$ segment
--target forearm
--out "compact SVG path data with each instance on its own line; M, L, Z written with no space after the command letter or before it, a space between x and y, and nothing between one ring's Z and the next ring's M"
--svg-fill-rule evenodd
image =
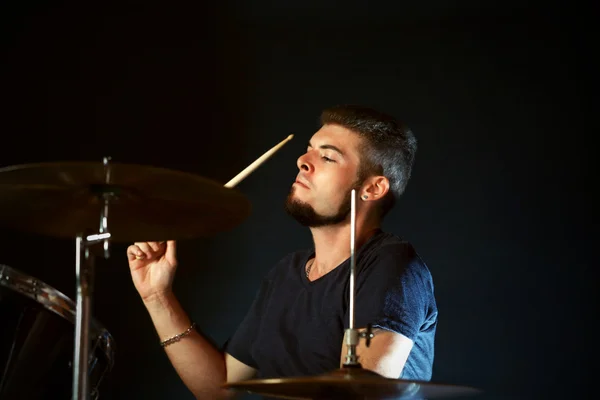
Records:
M224 354L194 329L192 332L179 341L166 346L164 350L179 376L191 392L198 398L223 398L227 396L227 392L220 388L226 380L226 367ZM144 302L161 341L186 331L191 326L191 321L173 294L169 294Z

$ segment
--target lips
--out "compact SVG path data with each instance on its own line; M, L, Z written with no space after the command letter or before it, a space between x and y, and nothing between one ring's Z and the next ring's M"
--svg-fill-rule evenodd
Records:
M308 188L308 186L304 183L298 180L297 180L293 183L295 183L305 188Z
M302 179L299 175L294 182L301 186L307 188L309 188L308 182L303 179Z

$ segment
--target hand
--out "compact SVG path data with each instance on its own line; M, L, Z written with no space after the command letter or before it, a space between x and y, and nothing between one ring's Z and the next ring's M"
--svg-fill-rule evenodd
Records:
M136 289L144 302L151 301L171 292L172 284L177 266L176 251L176 242L172 240L165 242L137 242L127 248L127 253L132 279Z

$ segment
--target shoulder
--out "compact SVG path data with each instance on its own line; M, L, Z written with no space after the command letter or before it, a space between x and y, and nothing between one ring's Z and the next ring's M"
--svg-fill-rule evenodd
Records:
M381 231L376 234L365 246L361 251L361 269L365 271L375 270L379 273L385 273L404 276L410 275L427 280L431 280L431 274L426 264L416 250L412 243L405 239L396 235L386 232Z
M363 260L366 263L385 258L395 259L401 261L406 261L418 259L422 262L412 244L408 241L396 235L387 232L379 231L359 250L359 255Z

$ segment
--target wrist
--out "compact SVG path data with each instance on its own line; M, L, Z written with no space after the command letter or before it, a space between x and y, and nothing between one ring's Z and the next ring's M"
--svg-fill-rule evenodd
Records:
M164 348L174 343L179 341L183 338L187 336L194 330L196 326L195 322L192 322L190 326L184 331L160 342L160 346Z
M165 290L163 291L156 292L142 298L143 304L149 309L171 308L176 299L172 291L170 290Z

